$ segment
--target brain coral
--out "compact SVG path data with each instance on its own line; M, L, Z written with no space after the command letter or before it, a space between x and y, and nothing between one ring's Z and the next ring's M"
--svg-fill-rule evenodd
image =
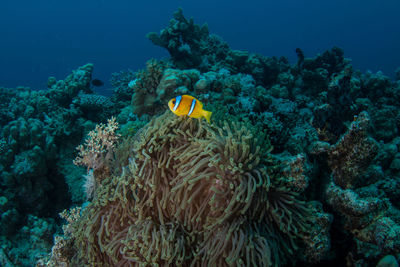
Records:
M301 175L298 170L290 172L275 161L270 153L271 147L262 132L255 138L251 127L227 122L223 127L211 126L201 121L174 116L168 112L153 120L135 135L129 147L121 146L130 153L129 164L102 181L95 194L93 201L86 207L74 228L73 237L78 253L74 260L81 265L102 266L266 266L283 264L288 258L301 258L304 253L294 253L302 249L309 258L316 259L325 252L329 244L327 233L329 218L314 206L299 199L299 191L290 190L290 179L285 180L284 173L296 173L296 177Z

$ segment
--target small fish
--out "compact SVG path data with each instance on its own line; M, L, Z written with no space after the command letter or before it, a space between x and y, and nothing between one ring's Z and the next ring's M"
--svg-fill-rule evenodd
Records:
M128 84L128 88L133 89L135 86L138 80L139 79L133 79L135 80L131 80Z
M101 80L97 79L94 79L91 81L93 85L99 87L104 85L104 84Z
M193 118L205 118L209 124L210 122L210 118L212 114L212 112L203 109L203 105L200 101L193 97L188 95L182 95L174 98L169 101L168 104L169 107L172 112L177 115L180 116L186 115Z

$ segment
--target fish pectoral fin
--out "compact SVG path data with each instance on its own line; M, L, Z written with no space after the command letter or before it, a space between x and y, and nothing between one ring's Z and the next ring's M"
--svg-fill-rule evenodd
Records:
M212 114L212 112L204 110L203 111L203 117L208 121L206 122L210 123L210 119Z

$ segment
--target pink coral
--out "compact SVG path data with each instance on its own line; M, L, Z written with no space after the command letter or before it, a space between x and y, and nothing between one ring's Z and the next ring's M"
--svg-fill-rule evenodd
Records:
M89 132L88 137L85 141L85 145L79 145L76 149L80 152L74 161L74 165L81 165L86 166L88 170L93 170L95 171L103 167L104 163L111 158L113 152L113 148L117 142L119 135L115 133L118 128L118 124L114 116L113 118L109 119L107 125L102 124L98 124L94 130Z
M80 152L73 163L76 165L82 165L87 167L87 175L85 175L85 180L84 187L87 199L91 199L93 196L96 188L104 178L110 174L110 169L109 167L110 163L114 158L115 148L120 135L116 133L118 126L117 120L113 117L108 120L107 125L102 124L98 124L94 130L90 131L84 145L79 145L76 149Z

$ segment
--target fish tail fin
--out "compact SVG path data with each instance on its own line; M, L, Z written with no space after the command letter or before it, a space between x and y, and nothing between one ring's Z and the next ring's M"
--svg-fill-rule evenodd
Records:
M212 112L204 110L203 113L203 117L208 121L206 122L210 123L210 119L212 114Z

